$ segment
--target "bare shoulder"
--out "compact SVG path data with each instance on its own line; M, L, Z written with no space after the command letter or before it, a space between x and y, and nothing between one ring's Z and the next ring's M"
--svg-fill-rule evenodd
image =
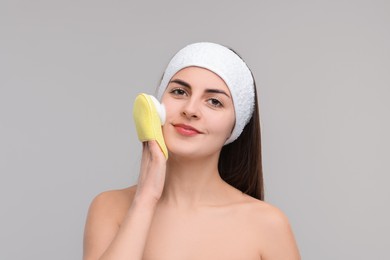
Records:
M230 189L230 204L235 212L237 212L239 216L246 219L245 223L253 227L264 228L270 229L271 228L286 228L290 225L287 217L281 210L274 206L264 201L262 201L246 194L241 192L234 188L235 189Z
M263 259L300 259L299 252L288 217L278 208L268 203L248 197L246 205L246 213L250 216L247 224L250 225L257 234L254 238L259 246L260 251Z
M252 219L251 217L252 223L259 227L276 228L285 228L289 226L289 221L286 215L278 208L268 203L252 198L248 199L248 204L247 208L251 213Z
M96 259L103 254L104 251L108 246L116 234L131 205L135 192L137 186L134 186L123 189L106 191L99 194L93 199L89 208L84 231L84 255L83 259Z
M86 231L89 231L89 227L99 224L103 224L106 226L117 226L119 227L129 208L130 207L135 194L136 186L133 186L123 189L106 191L102 192L95 197L92 201L89 208L88 213L86 227Z
M90 207L90 211L98 211L104 214L113 215L121 213L123 210L127 210L130 206L135 194L136 186L132 186L122 189L105 191L97 195L93 200Z

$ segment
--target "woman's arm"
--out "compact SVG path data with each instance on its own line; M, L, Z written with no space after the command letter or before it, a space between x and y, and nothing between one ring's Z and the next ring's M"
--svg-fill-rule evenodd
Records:
M140 174L136 191L130 207L122 223L118 223L113 212L117 211L115 198L108 193L103 193L96 197L91 204L88 215L85 229L84 242L84 260L106 260L113 259L117 260L126 259L142 259L144 248L157 203L161 195L163 188L165 179L166 161L164 156L155 140L148 143L144 143L141 164Z

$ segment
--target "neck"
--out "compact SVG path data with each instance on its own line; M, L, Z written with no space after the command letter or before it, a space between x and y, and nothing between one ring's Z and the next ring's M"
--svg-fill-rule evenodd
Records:
M224 200L224 193L227 185L221 178L218 171L218 164L219 154L205 158L193 159L184 158L176 156L171 156L167 162L167 171L164 190L160 200L164 203L171 205L183 207L190 207L220 203L223 198Z

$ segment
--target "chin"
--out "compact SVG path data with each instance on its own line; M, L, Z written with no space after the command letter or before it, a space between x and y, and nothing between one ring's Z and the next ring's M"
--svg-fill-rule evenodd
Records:
M185 157L194 157L198 156L201 152L201 149L200 149L194 145L188 144L188 142L176 141L172 142L168 141L166 141L166 144L170 155L174 156Z
M193 140L189 141L177 140L166 140L166 144L169 151L170 156L176 157L180 157L192 159L209 157L214 155L219 154L222 148L222 145L218 146L210 146L210 142L205 142L205 143Z

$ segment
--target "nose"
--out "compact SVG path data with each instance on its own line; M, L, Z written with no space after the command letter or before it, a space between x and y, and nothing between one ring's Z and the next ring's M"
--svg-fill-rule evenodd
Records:
M183 106L181 114L185 117L189 119L199 119L201 114L199 108L199 104L195 99L191 99L187 101Z

